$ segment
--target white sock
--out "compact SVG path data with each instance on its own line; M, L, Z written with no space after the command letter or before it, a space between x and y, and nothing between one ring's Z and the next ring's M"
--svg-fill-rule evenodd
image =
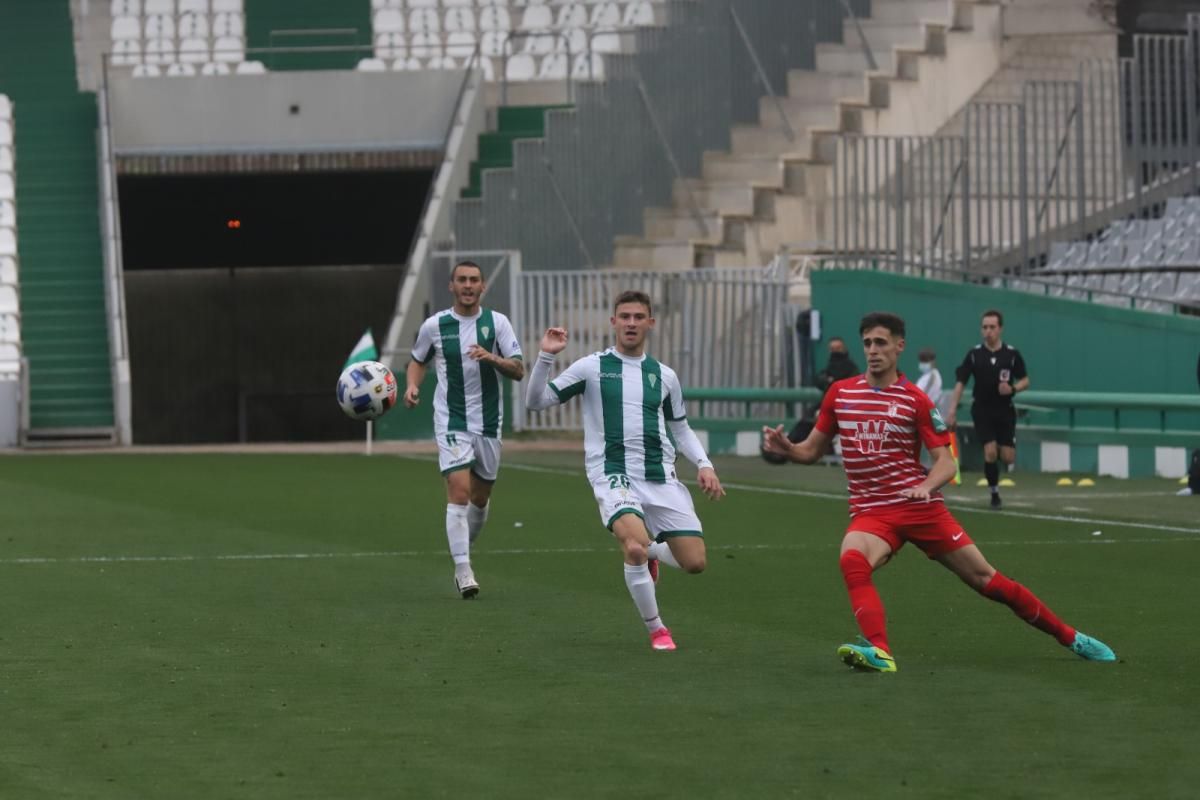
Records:
M654 542L648 548L648 554L650 558L656 559L665 564L677 569L681 569L681 565L677 560L670 549L668 543L664 542Z
M624 576L627 587L644 622L648 631L652 632L664 627L658 611L655 593L655 587L646 564L637 566L624 564Z
M447 538L451 555L456 566L469 564L469 536L467 516L467 505L448 504L446 508L446 526Z
M476 506L472 503L467 504L467 519L469 531L469 540L472 544L478 538L487 519L490 506L490 500L481 507Z

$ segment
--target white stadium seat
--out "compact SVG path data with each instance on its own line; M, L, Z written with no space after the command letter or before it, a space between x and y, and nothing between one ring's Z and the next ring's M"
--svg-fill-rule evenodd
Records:
M0 227L15 228L16 224L16 220L15 207L12 201L8 200L0 201Z
M196 75L196 67L190 63L173 63L168 66L165 74L170 77L192 77Z
M591 48L594 53L617 53L621 51L621 41L620 34L615 31L596 32L592 37Z
M0 256L16 256L16 241L14 232L10 229L4 228L0 228Z
M373 11L385 8L404 8L404 0L372 0L371 5Z
M551 80L566 79L569 70L568 59L566 53L554 53L543 58L538 71L538 78L546 80Z
M173 44L169 39L157 39L148 42L145 51L145 62L148 64L165 64L175 62L175 52Z
M408 0L407 5L410 9L421 8L437 8L438 4L438 0Z
M392 71L418 71L423 68L420 60L414 57L396 59L392 65Z
M359 60L356 66L356 70L362 72L382 72L387 71L387 64L382 58L365 58Z
M208 0L179 0L178 7L179 14L191 13L207 15L209 12L209 4Z
M548 54L562 47L561 37L551 34L535 35L523 37L523 41L521 51L527 53L535 55L543 55Z
M492 57L496 57L504 55L505 45L508 35L506 32L498 31L486 31L481 38L481 51L484 56Z
M176 9L174 0L145 0L144 13L147 15L173 15Z
M443 29L447 31L475 31L475 18L472 11L460 8L453 8L446 11L444 22Z
M412 37L409 44L411 56L424 59L438 57L442 57L442 46L440 37L436 34L428 33L418 33Z
M206 39L200 38L189 38L180 42L179 58L180 62L196 64L209 62L209 57L208 44Z
M508 58L505 69L505 73L507 80L514 81L525 81L532 80L536 75L536 63L532 55L521 53Z
M521 26L521 30L545 30L553 27L553 14L549 6L539 5L528 7L523 16Z
M157 77L161 76L161 68L155 64L140 64L135 66L132 75L137 78L152 77Z
M654 11L652 5L648 2L642 0L639 2L633 2L626 9L623 20L624 25L629 26L654 25L655 21Z
M111 22L110 34L113 41L124 40L136 40L141 38L141 24L139 18L130 16L115 17Z
M477 42L473 34L466 32L455 32L448 34L446 41L446 52L448 56L464 60L471 57L475 50Z
M244 18L240 13L226 12L215 14L213 21L212 28L212 35L216 37L242 37L244 34Z
M12 116L12 104L7 95L0 94L0 120L9 120Z
M237 65L235 72L239 75L254 75L265 74L267 71L265 66L262 62L256 61L243 61Z
M10 312L0 315L0 341L4 341L12 343L20 343L20 321L18 315ZM0 261L0 272L7 274L8 268L3 261ZM15 263L12 270L15 277ZM7 262L12 263L10 258Z
M13 136L11 123L6 120L0 120L0 146L10 146L13 141Z
M145 39L173 39L176 34L176 30L175 21L173 17L165 15L153 15L145 17L144 32Z
M210 62L203 65L200 70L200 75L205 76L222 76L231 74L232 70L228 63L224 62Z
M565 43L566 52L575 55L586 53L588 46L588 34L583 28L571 28L563 31L563 35L559 41L560 49Z
M244 57L244 43L242 39L235 37L220 37L214 42L213 51L213 60L218 61L235 63L243 61Z
M14 314L19 312L19 305L15 288L11 286L4 286L0 288L0 313Z
M0 284L11 285L16 285L18 282L18 277L16 263L12 257L4 257L0 259Z
M243 4L242 0L212 0L212 9L214 13L221 12L232 12L243 13Z
M403 33L406 29L404 13L400 10L388 8L378 11L374 17L373 28L375 33Z
M413 32L423 32L432 33L439 32L441 28L441 24L439 16L436 10L425 8L419 8L412 11L409 16L408 23L409 30Z
M111 16L115 17L124 16L139 16L141 13L141 4L140 0L113 0L111 8Z
M459 7L472 8L476 3L471 0L443 0L442 7L450 8Z
M451 57L447 56L440 56L430 59L427 63L427 69L435 70L438 69L457 69L459 65L458 61Z
M14 160L12 150L8 145L0 146L0 172L12 172L14 167Z
M401 58L407 56L407 41L404 34L397 33L376 34L374 48L376 57L387 59Z
M586 8L582 3L574 2L566 5L562 6L558 13L557 26L560 28L574 28L587 26L589 22L588 13Z
M614 2L602 2L594 7L591 18L591 25L594 27L618 27L621 23L621 13L618 4Z
M15 192L13 179L11 174L7 173L0 173L0 201L11 201L15 199Z
M135 40L121 40L114 42L111 62L113 65L124 66L137 64L141 62L141 50L140 43Z
M182 39L187 38L206 38L209 34L209 24L207 15L200 15L193 13L188 13L180 16L177 27L179 37Z
M506 32L512 30L512 25L510 16L507 10L502 7L486 7L481 10L479 17L479 29L485 31L501 31Z

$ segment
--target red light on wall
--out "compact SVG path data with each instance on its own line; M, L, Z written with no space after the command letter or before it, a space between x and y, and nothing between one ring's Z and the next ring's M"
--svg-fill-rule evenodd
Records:
M241 225L240 219L229 219L226 224L228 229L235 230L240 229Z

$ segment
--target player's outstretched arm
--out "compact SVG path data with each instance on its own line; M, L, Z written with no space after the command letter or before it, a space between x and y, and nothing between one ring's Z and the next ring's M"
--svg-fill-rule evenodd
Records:
M794 462L806 464L816 463L824 455L829 452L832 440L829 435L814 427L807 438L801 442L793 443L789 440L783 426L779 424L776 428L764 427L762 449L766 452L785 457Z
M532 367L526 393L526 407L532 410L543 410L561 402L558 395L549 387L550 371L553 366L556 355L566 348L567 332L564 328L553 327L546 330L542 339L539 353Z

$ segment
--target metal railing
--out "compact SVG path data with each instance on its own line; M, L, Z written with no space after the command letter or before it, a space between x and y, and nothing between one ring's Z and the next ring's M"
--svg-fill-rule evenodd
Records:
M797 371L788 364L795 313L786 305L787 276L778 270L715 269L690 272L658 272L595 270L514 271L510 276L515 293L512 299L513 323L519 339L527 343L539 341L546 327L561 326L569 329L568 349L559 357L559 370L576 359L610 346L614 340L611 321L613 299L623 290L643 290L651 297L656 326L647 347L652 356L675 369L687 387L713 387L747 385L767 387L784 386ZM569 404L536 414L526 413L521 397L517 399L513 425L530 429L582 429L582 412L578 404ZM742 406L735 402L705 409L708 416L738 416Z
M1081 61L1076 80L1027 81L1016 102L973 102L967 107L961 136L879 137L840 134L835 169L835 248L847 256L886 256L897 264L936 264L992 272L1037 269L1053 241L1090 238L1118 218L1151 216L1172 196L1200 190L1200 138L1197 128L1200 15L1190 17L1188 35L1136 35L1131 58Z

